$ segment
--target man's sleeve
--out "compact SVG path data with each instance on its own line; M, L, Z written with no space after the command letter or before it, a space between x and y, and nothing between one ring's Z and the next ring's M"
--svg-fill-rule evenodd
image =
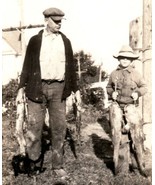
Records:
M31 57L30 59L31 55L31 51L32 53L31 48L32 43L31 45L31 38L30 40L27 47L25 56L24 60L21 74L20 79L19 85L18 89L19 89L26 86L28 79L28 73L30 69Z

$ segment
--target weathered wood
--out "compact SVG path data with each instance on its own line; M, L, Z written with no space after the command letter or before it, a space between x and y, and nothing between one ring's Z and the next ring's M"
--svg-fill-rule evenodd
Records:
M6 28L2 29L3 32L6 32L13 31L26 29L35 28L43 27L46 25L42 24L41 25L37 24L39 25L33 25L29 24L31 25L25 26L14 27Z
M135 61L135 64L138 71L143 75L148 87L148 92L142 99L142 111L143 121L146 122L152 122L152 75L151 71L152 67L152 5L151 0L143 0L143 16L139 17L134 20L130 22L129 37L130 46L132 47L134 51L139 53L140 55L140 61Z
M131 21L129 27L129 41L130 45L132 48L134 50L138 52L141 52L142 50L142 33L143 35L142 26L142 17L137 17L136 19Z
M143 0L143 57L142 55L143 63L143 74L148 86L148 92L143 98L143 118L144 122L152 122L152 72L151 74L152 68L152 1L150 0Z
M137 71L143 76L143 70L142 53L143 53L142 50L142 43L143 31L142 20L142 16L140 17L138 17L130 22L129 29L129 44L132 48L134 51L134 52L138 53L140 57L136 60L134 61L134 65ZM141 110L141 114L143 118L142 112L143 108L141 107L143 106L142 103L142 98L140 98L139 101L139 109Z

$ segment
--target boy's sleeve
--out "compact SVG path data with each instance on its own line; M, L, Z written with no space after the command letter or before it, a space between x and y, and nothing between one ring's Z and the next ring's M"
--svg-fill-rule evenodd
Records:
M137 78L135 79L138 79L137 84L137 88L136 92L138 93L139 97L145 95L147 93L148 89L147 85L143 77L138 73L137 74Z
M108 83L106 87L107 92L109 100L110 99L112 98L112 94L114 90L113 87L112 79L112 75L110 75Z

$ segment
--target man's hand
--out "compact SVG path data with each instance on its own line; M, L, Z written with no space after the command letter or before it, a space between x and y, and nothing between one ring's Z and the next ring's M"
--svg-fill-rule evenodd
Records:
M118 95L118 94L117 90L116 92L113 92L112 95L113 100L116 100Z
M131 96L135 102L138 98L138 93L137 92L133 92Z
M73 102L76 104L78 111L84 111L81 107L82 100L81 99L81 94L79 90L74 93L73 91L72 94L74 98L73 97Z
M18 103L23 103L25 101L24 92L25 94L24 89L25 88L20 88L18 91L16 99L16 105L20 104Z
M75 95L77 102L78 105L81 105L81 101L82 103L81 98L81 94L79 90L77 91L76 91Z

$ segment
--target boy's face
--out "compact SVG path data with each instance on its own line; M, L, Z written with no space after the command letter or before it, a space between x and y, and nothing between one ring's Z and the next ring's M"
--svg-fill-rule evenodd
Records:
M119 57L118 59L120 63L120 65L124 68L126 68L132 63L133 59L132 58L124 57Z

